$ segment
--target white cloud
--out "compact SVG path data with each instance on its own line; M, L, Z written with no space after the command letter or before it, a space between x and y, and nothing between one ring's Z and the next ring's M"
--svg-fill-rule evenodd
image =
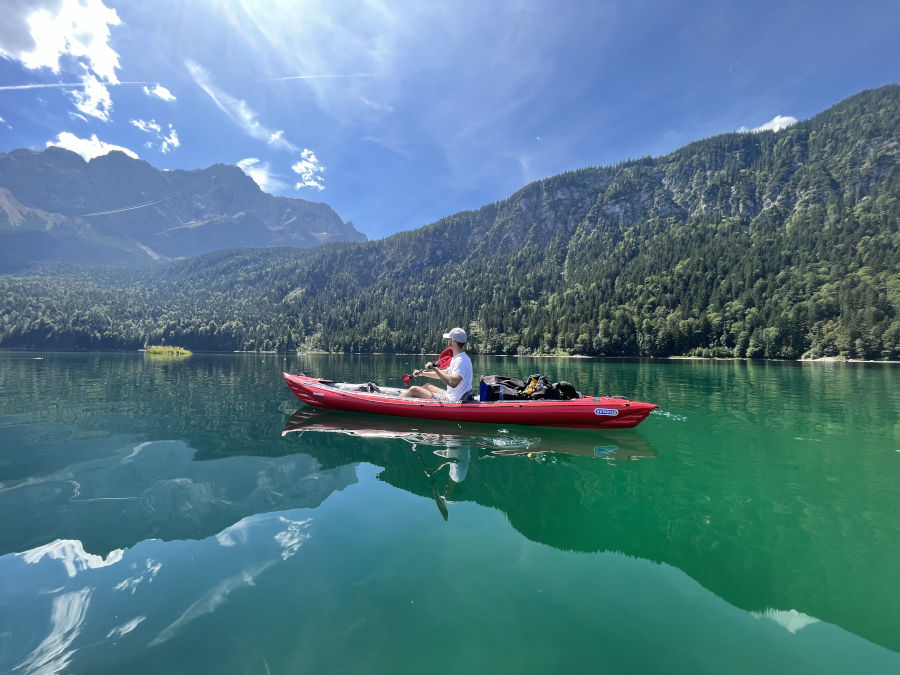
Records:
M92 75L86 75L83 80L83 88L74 90L71 93L76 109L85 114L105 121L109 121L109 113L112 107L112 102L107 86Z
M107 635L107 639L112 638L119 638L131 632L146 619L146 616L138 616L133 619L113 628Z
M291 166L292 170L300 176L300 181L295 186L298 190L304 187L314 187L320 190L324 189L322 174L326 168L320 164L314 152L308 149L304 149L301 154L301 160Z
M254 586L256 578L273 565L276 561L267 561L267 562L240 572L221 581L186 609L175 621L168 625L150 642L150 646L156 646L165 642L173 637L181 630L183 626L207 614L211 614L226 602L233 592L245 586Z
M175 130L171 124L169 124L169 136L163 137L160 150L163 154L167 154L171 148L175 148L180 147L180 141Z
M793 125L798 122L797 118L790 116L776 115L772 120L758 127L751 129L742 126L737 130L740 132L752 132L754 133L766 131L774 131L776 132Z
M26 673L57 673L67 670L76 649L69 649L81 631L91 599L91 589L86 587L81 590L63 594L54 598L50 618L51 631L41 643L19 664L11 670L22 670Z
M272 194L278 193L289 189L290 185L283 180L279 175L273 172L268 162L263 162L257 158L246 158L237 162L237 166L256 183L265 192Z
M85 552L82 542L78 540L63 540L59 539L47 544L19 554L28 564L37 564L46 557L52 559L61 561L70 577L75 577L79 572L89 569L96 569L109 566L118 563L123 557L123 549L115 549L108 554L106 558L98 555Z
M101 0L11 0L4 9L4 29L0 31L0 54L20 62L31 71L47 67L55 73L60 73L60 61L65 57L70 57L85 65L87 70L112 83L118 82L114 71L119 67L118 55L108 44L110 35L109 26L118 26L121 22L115 10L105 6Z
M0 30L0 56L17 61L30 70L50 69L55 74L60 73L63 64L75 64L82 77L82 87L71 92L76 108L85 114L107 122L112 104L106 85L119 83L115 72L119 67L119 56L109 45L110 27L122 23L115 10L105 6L101 0L7 0L4 9L3 26Z
M155 84L155 86L151 88L147 86L143 86L143 91L148 95L157 97L164 101L169 102L175 101L176 97L172 94L170 90L159 84Z
M312 519L308 519L299 521L294 521L283 517L279 517L280 521L288 526L286 529L276 534L274 538L282 547L281 558L286 560L295 555L302 545L304 541L308 540L311 536L308 531Z
M120 582L113 587L115 591L123 591L130 590L132 595L135 594L137 587L144 582L151 583L162 568L162 563L156 561L148 558L145 562L145 569L141 573L136 576L128 578Z
M226 531L219 532L216 536L217 542L223 547L233 547L237 545L233 537Z
M180 147L180 142L177 133L172 124L168 124L168 135L164 135L161 125L152 119L148 121L137 119L132 119L129 123L146 133L154 135L160 144L159 149L162 154L166 154L173 148ZM152 148L154 143L148 142L145 147Z
M154 132L158 135L161 131L161 126L154 120L147 121L136 119L131 119L130 123L142 131L149 133Z
M237 166L258 185L260 189L271 194L290 189L290 184L286 182L272 170L270 164L254 157L248 157L237 162ZM320 165L316 156L311 150L304 149L298 162L290 168L302 178L293 186L298 190L304 187L312 187L320 190L324 189L321 174L325 169Z
M248 176L257 183L258 186L264 191L268 191L271 181L269 166L267 163L263 163L257 158L246 158L237 162L237 166Z
M793 634L812 624L818 623L821 620L797 611L793 609L787 611L781 610L769 609L763 612L752 612L751 614L757 618L764 618L769 619L777 623Z
M209 73L201 65L188 61L186 65L196 84L202 88L219 108L236 124L240 127L250 136L271 146L297 152L298 148L283 137L283 131L269 129L259 122L256 112L251 109L245 101L236 98L225 92L215 85Z
M138 155L130 149L112 144L107 143L99 140L96 134L87 139L80 138L69 132L60 132L55 140L47 141L46 147L55 146L64 148L80 154L87 161L96 157L101 156L113 151L121 151L133 158L139 159Z

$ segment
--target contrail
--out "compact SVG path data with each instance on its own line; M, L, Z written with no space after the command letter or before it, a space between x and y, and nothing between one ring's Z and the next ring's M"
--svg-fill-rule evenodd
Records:
M357 74L330 74L308 75L302 75L281 77L262 80L262 81L267 82L292 80L315 79L332 79L345 78L368 77L375 77L376 73L359 73Z
M84 82L78 82L76 83L61 83L39 84L11 85L0 85L0 91L25 90L45 88L78 88L87 86ZM104 86L133 85L147 85L152 84L149 82L119 82L115 83L103 82Z

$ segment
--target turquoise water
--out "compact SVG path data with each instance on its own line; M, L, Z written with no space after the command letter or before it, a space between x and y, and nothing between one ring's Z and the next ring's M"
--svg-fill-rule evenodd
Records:
M600 432L477 425L444 425L310 411L293 398L281 379L282 371L397 385L421 360L414 357L197 355L185 361L155 361L138 354L51 354L2 352L0 367L0 673L129 673L517 672L900 672L900 369L895 365L474 358L476 374L547 375L594 394L620 394L662 406L635 430Z

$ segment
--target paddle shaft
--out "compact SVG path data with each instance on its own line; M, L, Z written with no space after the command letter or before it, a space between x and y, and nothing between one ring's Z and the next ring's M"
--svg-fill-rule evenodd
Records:
M452 359L453 355L453 350L449 347L442 351L437 360L432 365L432 367L440 369L446 367ZM410 386L410 374L404 374L404 386ZM430 369L426 363L426 367L422 370ZM414 371L414 374L419 372L421 371Z

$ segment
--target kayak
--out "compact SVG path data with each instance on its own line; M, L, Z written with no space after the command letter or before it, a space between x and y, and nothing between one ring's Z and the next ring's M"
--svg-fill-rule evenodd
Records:
M307 376L283 373L288 387L300 401L310 406L323 409L446 421L598 429L618 429L635 427L655 409L658 405L614 397L585 397L568 400L525 400L473 401L454 403L443 402L435 399L401 398L399 389L336 382Z

